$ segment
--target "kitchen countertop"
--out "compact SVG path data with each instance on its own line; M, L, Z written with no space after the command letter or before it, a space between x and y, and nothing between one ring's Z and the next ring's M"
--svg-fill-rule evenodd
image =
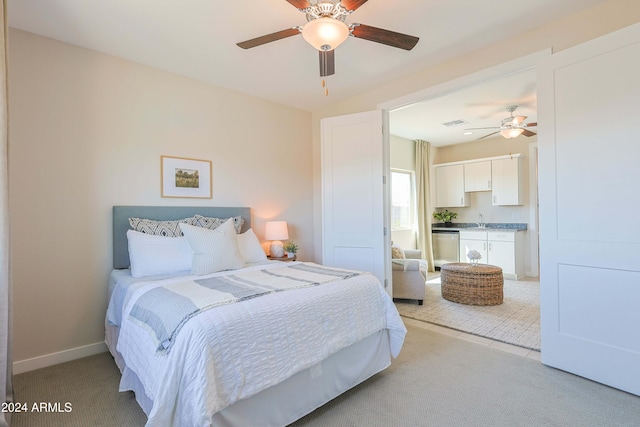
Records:
M454 223L449 227L445 227L443 223L434 223L432 226L432 231L482 231L505 232L510 232L527 231L527 223L488 223L483 227L478 227L478 223Z

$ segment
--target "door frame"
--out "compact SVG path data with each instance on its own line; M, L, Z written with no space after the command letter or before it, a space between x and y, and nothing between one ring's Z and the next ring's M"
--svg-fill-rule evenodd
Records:
M388 131L389 127L389 112L415 103L437 98L477 84L485 83L492 80L500 79L512 74L535 68L538 63L552 54L552 48L547 48L531 54L482 70L412 93L408 95L378 104L377 109L382 110L384 131L383 139L384 155L384 170L386 175L390 176L390 136ZM531 223L535 224L535 229L530 230L537 235L530 237L530 260L531 270L526 272L536 277L539 273L539 241L537 237L539 210L537 204L537 183L535 183L535 204L533 198L532 185L530 184L531 209L533 214L530 219ZM387 193L384 199L386 216L390 208L390 199ZM530 155L532 150L530 146ZM530 168L532 160L530 159Z

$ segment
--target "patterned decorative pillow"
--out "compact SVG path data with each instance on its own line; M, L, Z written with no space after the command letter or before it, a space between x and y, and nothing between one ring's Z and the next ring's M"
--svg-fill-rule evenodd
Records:
M194 222L190 224L195 226L209 229L214 230L228 220L232 218L233 223L236 233L240 233L245 220L240 216L228 218L221 218L207 217L199 215L195 215L193 218Z
M392 259L405 259L406 257L403 249L398 246L392 244L391 248L392 254Z
M195 221L194 217L178 220L160 221L135 217L133 218L129 218L129 222L132 230L151 235L170 237L181 237L183 234L179 226L180 222L185 224L194 225Z

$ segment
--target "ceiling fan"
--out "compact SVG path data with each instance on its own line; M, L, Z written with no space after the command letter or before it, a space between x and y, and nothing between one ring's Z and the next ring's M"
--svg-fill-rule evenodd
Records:
M248 49L289 37L301 34L306 41L319 51L320 76L324 77L335 74L335 55L334 50L350 36L371 41L406 50L411 50L417 43L420 38L358 23L346 25L345 21L348 16L364 4L368 0L285 0L300 11L306 14L307 23L303 26L298 26L241 42L236 44L241 48Z
M518 105L511 105L506 108L506 111L510 113L510 116L502 120L500 126L479 128L470 128L465 130L497 129L498 130L476 139L483 139L495 134L500 133L504 138L511 139L521 135L529 137L537 134L529 130L526 128L537 126L537 122L525 123L527 116L514 116L513 112L517 109Z

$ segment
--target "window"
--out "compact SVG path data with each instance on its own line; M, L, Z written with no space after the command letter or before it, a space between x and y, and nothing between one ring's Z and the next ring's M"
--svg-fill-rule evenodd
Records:
M413 229L415 205L414 200L414 173L411 171L391 170L391 205L392 209L391 216L391 230Z

